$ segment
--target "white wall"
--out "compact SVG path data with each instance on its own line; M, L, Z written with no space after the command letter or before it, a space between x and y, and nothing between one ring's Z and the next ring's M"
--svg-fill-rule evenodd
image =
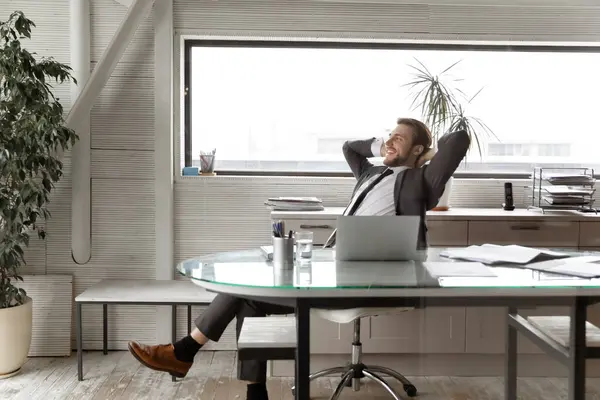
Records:
M70 166L68 155L65 161L67 173L53 195L52 218L48 224L48 239L44 242L34 241L27 255L26 273L73 273L76 294L103 278L155 278L154 123L154 80L171 78L154 76L154 34L151 16L140 28L92 111L92 259L87 265L76 265L70 257ZM512 0L513 7L492 6L507 1L493 0L459 2L484 5L450 6L458 0L438 0L433 7L421 1L382 0L286 1L175 0L174 19L177 33L308 36L328 31L333 36L478 39L600 40L600 11L595 0ZM351 179L214 177L177 179L175 193L175 260L214 251L257 246L268 239L268 215L262 203L266 197L276 195L318 195L329 205L343 205L352 187ZM21 9L38 25L30 48L44 55L51 55L65 63L69 63L69 0L2 0L0 4L0 19L5 19L11 11ZM156 339L155 307L119 307L109 307L109 347L124 349L130 339L151 343ZM124 16L127 9L113 0L90 0L92 17L92 63L98 60ZM481 205L497 207L501 203L502 181L458 182L452 197L453 205ZM86 349L101 348L101 306L84 306L84 345ZM56 88L58 94L67 110L71 102L69 87ZM182 335L185 320L182 312L179 324ZM522 190L515 189L517 199ZM223 345L230 347L230 340Z

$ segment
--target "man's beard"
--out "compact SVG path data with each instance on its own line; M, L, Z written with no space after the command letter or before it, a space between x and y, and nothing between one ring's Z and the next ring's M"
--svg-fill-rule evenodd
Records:
M407 161L409 157L398 155L389 161L386 157L386 159L384 159L383 164L389 167L396 167L405 165L406 161Z

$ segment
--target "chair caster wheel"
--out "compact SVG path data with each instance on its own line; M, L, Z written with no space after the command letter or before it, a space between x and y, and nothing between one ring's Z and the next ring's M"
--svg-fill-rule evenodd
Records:
M406 384L402 386L404 390L409 397L416 397L417 395L417 389L414 385L410 384Z

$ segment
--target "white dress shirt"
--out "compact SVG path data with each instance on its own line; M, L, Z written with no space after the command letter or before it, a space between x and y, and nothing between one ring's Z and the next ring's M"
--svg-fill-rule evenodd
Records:
M405 166L400 167L391 167L392 173L384 178L367 194L353 215L395 215L394 190L397 174L409 168ZM379 156L384 140L382 137L373 141L371 148L372 156ZM351 202L353 204L362 191L378 176L376 175L362 184L355 194Z

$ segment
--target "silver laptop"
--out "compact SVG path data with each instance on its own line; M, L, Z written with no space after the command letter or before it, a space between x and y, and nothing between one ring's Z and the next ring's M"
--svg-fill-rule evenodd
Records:
M420 221L420 216L339 216L337 220L337 228L335 249L337 261L391 261L424 260L425 252L417 250L418 236Z

